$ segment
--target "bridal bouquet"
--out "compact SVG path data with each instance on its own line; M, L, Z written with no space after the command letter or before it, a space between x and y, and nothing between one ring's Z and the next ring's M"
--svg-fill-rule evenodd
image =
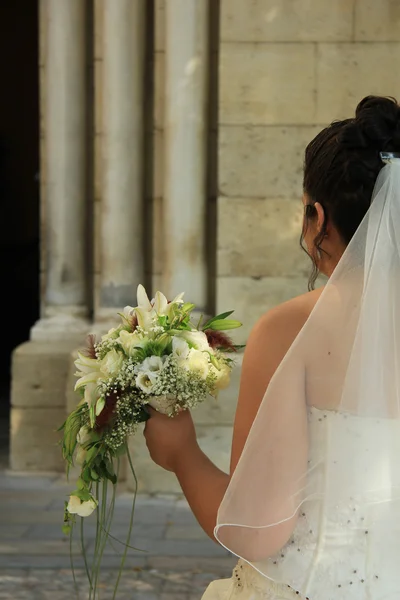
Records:
M113 538L110 533L120 458L125 454L136 482L136 476L128 444L128 437L134 433L138 425L149 418L148 405L172 418L181 410L193 408L209 396L217 397L219 391L229 385L232 360L227 355L238 348L224 332L241 326L240 322L229 319L233 311L219 315L202 324L202 317L195 327L191 320L195 305L183 302L183 293L170 302L158 291L151 303L143 286L138 286L137 307L125 307L118 327L112 329L98 341L90 335L87 350L79 353L76 362L78 380L74 388L81 394L81 401L60 428L63 432L62 449L68 468L74 464L80 465L80 473L76 488L65 505L64 532L72 534L76 516L86 517L96 510L97 522L95 548L92 569L88 564L83 541L83 520L81 524L82 550L90 586L90 598L95 598L100 561L108 537ZM124 563L132 529L134 501L117 584ZM107 497L109 486L113 488L111 498Z

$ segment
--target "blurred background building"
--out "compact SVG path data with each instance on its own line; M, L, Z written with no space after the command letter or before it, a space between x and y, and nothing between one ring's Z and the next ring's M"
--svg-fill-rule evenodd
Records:
M50 471L63 469L55 431L76 400L72 391L74 353L89 332L101 332L113 324L114 313L126 304L134 305L137 283L144 283L152 293L160 288L169 296L182 291L205 312L233 309L245 325L235 338L244 342L255 320L270 307L307 290L308 261L298 247L302 215L302 167L305 144L333 119L351 116L358 101L366 94L400 95L400 0L101 0L16 0L0 4L0 39L3 82L0 98L0 188L2 196L1 249L3 312L2 362L2 441L6 443L10 415L10 469L18 471ZM227 468L239 372L238 367L232 388L217 402L195 411L201 445L221 467ZM139 435L133 442L141 491L176 491L174 478L151 464ZM8 405L11 356L12 352L11 401Z

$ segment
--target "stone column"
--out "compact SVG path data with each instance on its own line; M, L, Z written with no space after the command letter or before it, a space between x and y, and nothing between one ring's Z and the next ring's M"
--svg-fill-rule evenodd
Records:
M68 374L72 350L82 344L89 327L87 319L87 287L88 277L86 260L87 174L87 65L86 44L87 17L85 0L40 0L40 28L41 68L43 75L40 92L41 115L43 120L41 153L42 251L44 271L42 309L42 317L31 330L31 341L21 345L13 351L12 368L10 445L10 468L17 471L63 471L65 467L57 443L60 437L56 429L65 421Z
M96 320L101 321L115 317L116 311L125 305L135 303L137 285L143 282L144 267L143 246L143 184L144 92L145 30L145 0L104 0L103 28L103 114L102 118L103 186L101 218L101 275L99 299L100 305L96 313Z
M206 311L207 291L206 235L205 229L207 196L206 181L207 107L208 85L208 0L166 0L166 69L164 187L165 202L164 243L165 250L163 290L170 298L182 291L187 291L188 300L193 301L199 310Z
M31 339L35 341L58 340L61 333L64 339L80 339L87 330L87 286L86 251L87 162L86 95L87 91L86 22L86 2L82 0L47 0L41 9L45 11L46 39L44 88L42 92L42 106L45 136L45 155L40 158L45 167L46 175L43 206L45 227L42 249L45 260L45 273L42 319L32 328Z

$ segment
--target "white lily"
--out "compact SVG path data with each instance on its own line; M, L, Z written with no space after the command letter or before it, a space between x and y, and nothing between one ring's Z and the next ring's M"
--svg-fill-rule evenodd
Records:
M126 306L125 306L123 310L123 314L126 319L130 319L128 318L131 317L134 312L135 308L128 305Z
M139 326L143 329L147 331L152 327L153 323L153 319L155 318L156 314L154 307L151 303L146 292L145 288L140 284L137 290L137 299L138 305L135 309L135 311L138 321Z
M145 289L142 285L138 285L137 296L138 305L135 309L136 315L138 319L139 326L146 330L150 329L153 324L153 320L158 316L169 316L173 309L174 305L183 303L184 292L175 297L173 301L169 303L164 294L159 291L156 292L153 304L149 299Z
M89 382L88 384L87 382L84 392L84 400L87 404L90 407L96 405L97 401L99 398L97 383L93 382Z
M157 291L155 295L154 304L154 309L157 315L164 315L168 306L168 301L164 294L159 291Z
M101 369L101 364L96 359L90 358L78 352L78 358L75 362L75 366L79 369L75 374L79 378L75 385L75 391L80 388L90 383L95 383L101 376L100 367Z

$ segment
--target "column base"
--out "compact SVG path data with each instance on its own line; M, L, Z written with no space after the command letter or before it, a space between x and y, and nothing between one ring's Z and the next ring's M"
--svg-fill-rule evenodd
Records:
M17 471L29 471L42 472L55 471L62 472L65 468L61 453L61 448L58 444L62 436L57 430L66 419L66 389L71 353L76 344L61 339L53 342L40 342L32 341L24 343L14 350L12 358L11 413L10 448L10 469Z
M90 321L81 314L74 314L72 310L69 314L67 311L52 313L46 310L47 314L34 324L31 330L31 340L37 342L63 341L68 342L74 342L78 345L83 343L90 330Z

